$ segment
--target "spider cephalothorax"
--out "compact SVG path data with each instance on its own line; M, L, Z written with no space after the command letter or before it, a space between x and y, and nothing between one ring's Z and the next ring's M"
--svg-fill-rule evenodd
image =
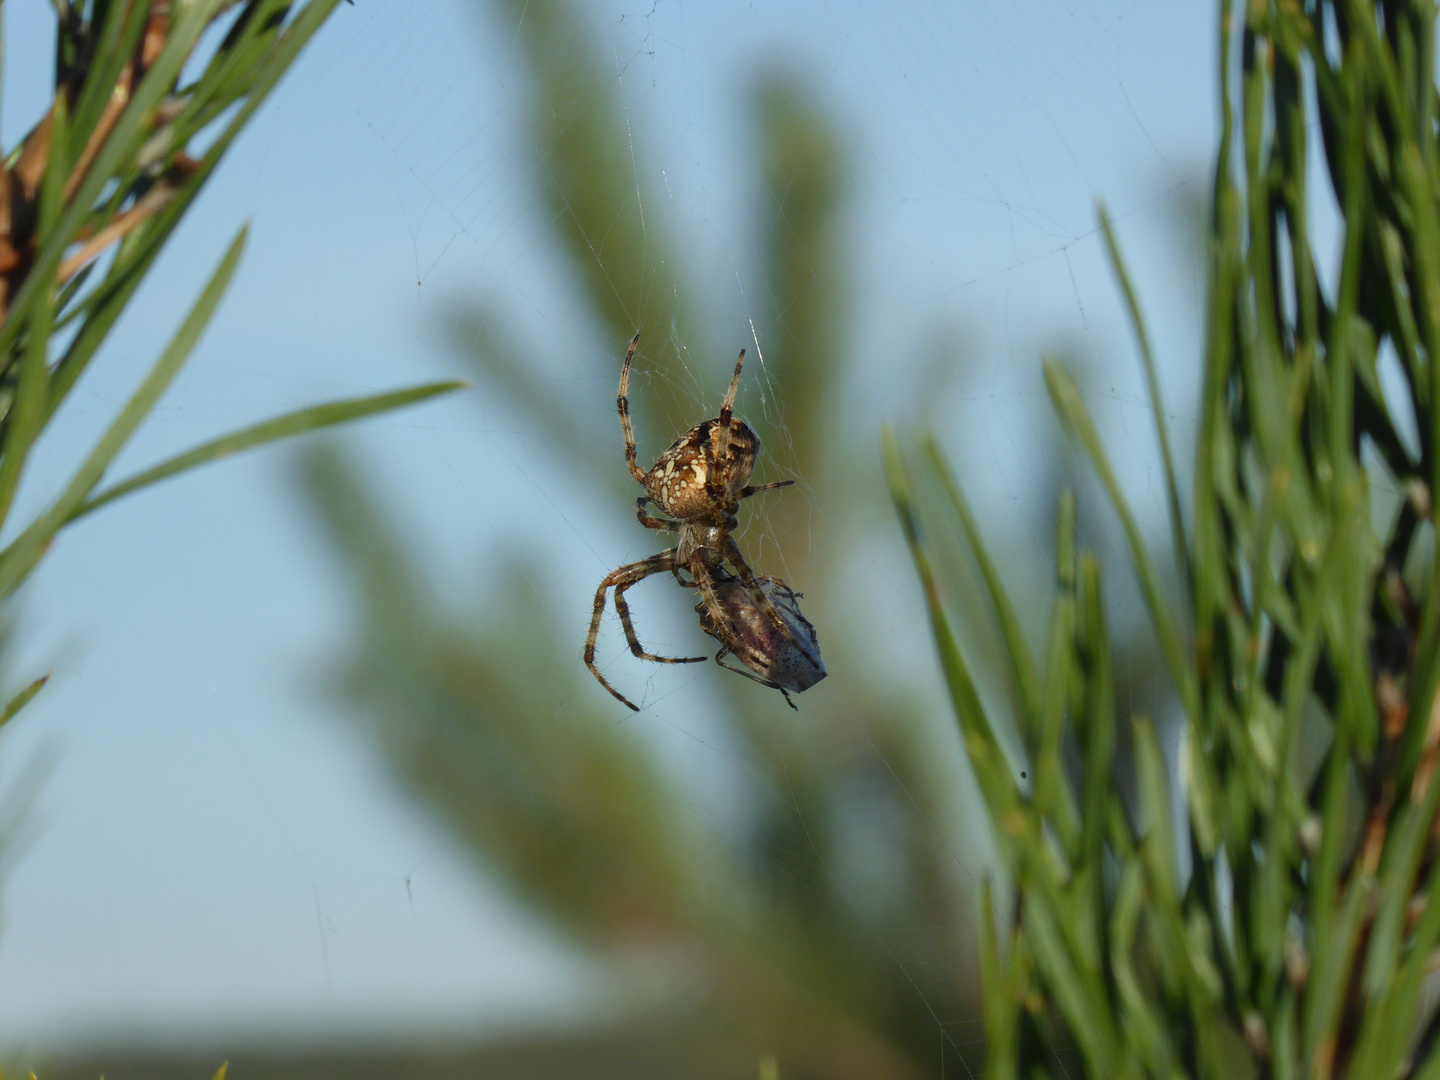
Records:
M768 648L782 667L792 659L781 652L791 648L821 674L778 681L756 679L775 688L803 690L824 675L813 631L793 603L794 594L776 578L757 579L733 540L738 502L754 493L790 485L791 480L749 486L761 443L751 428L732 414L745 354L741 350L720 415L697 425L670 446L649 471L640 469L627 398L630 365L640 337L634 337L624 360L617 401L629 471L648 493L637 500L638 519L646 528L677 533L675 546L649 558L623 566L604 577L597 591L583 659L590 671L611 694L632 709L638 708L610 686L595 664L596 644L608 589L615 589L615 606L632 653L639 658L662 663L702 662L706 657L665 658L643 650L632 624L623 593L644 578L668 571L685 587L700 590L703 628L723 644L718 660L729 652L741 657L754 671L765 673L756 664ZM646 511L651 504L668 517L654 516Z

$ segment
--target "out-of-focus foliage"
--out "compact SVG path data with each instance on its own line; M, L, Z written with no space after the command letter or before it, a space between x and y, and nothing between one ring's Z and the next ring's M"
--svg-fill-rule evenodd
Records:
M354 577L362 615L339 684L365 733L405 787L485 866L507 876L526 903L546 912L562 932L602 953L642 949L681 958L695 992L680 1001L754 1056L774 1052L782 1076L879 1078L961 1073L978 1013L967 919L976 889L957 851L957 787L938 748L951 738L844 618L856 611L841 559L874 528L889 526L870 433L856 436L832 424L849 371L847 253L843 224L846 144L804 82L782 71L761 71L750 81L763 185L755 223L768 295L748 295L765 362L747 361L747 389L762 379L768 395L762 415L745 389L738 409L766 441L759 481L794 475L804 486L748 500L742 515L765 525L739 538L760 572L778 572L805 594L804 611L817 625L831 677L787 711L779 695L710 666L658 669L654 679L704 679L749 767L739 836L692 816L645 744L643 722L630 720L578 664L590 594L560 597L542 569L518 555L502 560L461 620L451 586L443 603L354 464L334 448L309 454L304 489ZM546 369L496 303L467 298L455 335L491 401L546 437L537 466L609 497L616 523L640 533L613 400L624 346L638 329L642 341L631 399L644 456L708 415L687 392L698 372L717 403L740 340L705 338L726 314L704 306L714 291L679 276L686 237L675 234L663 198L642 198L632 149L645 150L581 7L562 0L517 0L495 6L515 35L532 81L527 134L553 231L599 331L583 374L598 389L583 409L568 410L548 389ZM815 506L824 507L824 543L812 533ZM865 865L863 885L840 867Z
M0 164L0 525L6 524L32 448L95 356L184 214L235 138L338 1L315 0L298 7L282 0L200 0L185 4L57 0L55 83L51 107ZM0 601L6 600L28 578L60 528L112 499L238 450L422 399L455 386L443 384L307 409L225 436L102 490L113 461L180 371L217 307L244 248L242 229L161 356L58 494L0 552ZM212 26L225 34L190 80L183 74ZM39 678L0 708L0 725L9 720L44 685Z
M271 1040L231 1054L227 1075L272 1080L354 1080L374 1078L401 1080L548 1080L577 1077L598 1080L727 1080L734 1077L757 1080L755 1056L736 1046L732 1033L702 1017L677 1018L668 1013L643 1016L601 1028L562 1033L514 1034L467 1046L447 1041L425 1045L377 1046L360 1042L304 1047ZM209 1075L214 1059L193 1048L169 1047L164 1050L140 1048L123 1055L92 1056L45 1066L40 1080L195 1080ZM760 1072L760 1080L774 1080Z
M213 1074L211 1080L225 1080L228 1072L228 1063L222 1063L219 1067ZM33 1070L28 1072L29 1080L39 1080L36 1073ZM189 1075L194 1075L193 1069ZM96 1075L94 1072L88 1075Z
M1135 523L1079 391L1059 364L1046 369L1055 408L1092 463L1129 539L1129 559L1173 686L1173 707L1154 718L1132 711L1122 725L1098 559L1077 549L1072 498L1060 500L1055 590L1044 656L1033 655L960 492L933 440L909 463L893 439L886 448L892 488L927 595L943 669L1008 876L1006 901L988 891L982 918L987 1077L1440 1078L1440 1013L1426 984L1440 956L1440 873L1436 873L1440 751L1440 612L1434 496L1440 484L1440 171L1433 3L1350 0L1221 4L1222 136L1215 172L1210 242L1209 317L1189 528L1172 468L1166 468L1181 587L1169 591ZM958 640L954 580L966 570L937 550L934 537L962 533L991 600L986 631L1004 641L1009 708L997 708L976 691L981 669ZM1140 340L1162 443L1164 414L1137 304L1102 216ZM1330 194L1339 210L1341 245L1333 256L1319 245L1314 214Z

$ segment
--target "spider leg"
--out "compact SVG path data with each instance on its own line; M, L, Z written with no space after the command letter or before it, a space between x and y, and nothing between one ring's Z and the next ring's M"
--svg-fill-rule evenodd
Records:
M718 418L718 426L721 431L728 430L732 414L734 402L737 394L743 362L746 350L742 349L739 354L733 376Z
M594 662L599 629L604 611L606 594L610 588L628 587L649 576L671 569L674 564L674 549L670 549L649 558L620 567L606 576L597 589L590 626L584 650L584 662L591 673L612 696L634 711L639 711L639 707L632 703L612 687L606 680Z
M783 618L758 583L753 572L742 556L733 538L727 533L724 538L722 549L725 557L736 570L737 575L746 586L754 590L759 600L761 609L774 626L784 631L788 629ZM796 640L795 645L810 662L818 667L821 666L819 657L812 654L802 641ZM710 592L714 592L712 583ZM718 606L718 595L715 604Z
M780 690L787 703L793 710L798 711L798 707L794 704L785 688L773 682L760 677L745 668L724 663L723 657L730 654L732 650L729 645L724 645L717 653L714 658L717 665L727 670L741 675L769 688Z
M662 531L678 531L680 527L679 523L663 518L647 514L645 508L647 503L654 501L648 496L642 496L636 500L637 516L639 522L647 528Z
M706 611L717 630L722 646L721 655L740 652L744 645L732 630L729 614L721 603L715 584L715 569L706 565L698 551L687 568L694 580L693 586L699 589ZM678 571L682 567L677 567L676 576L679 581Z
M786 487L794 484L795 480L784 480L755 486L747 486L740 491L738 498L742 499L764 491Z
M676 658L653 654L644 650L633 627L628 606L623 597L624 592L638 582L633 581L615 586L614 604L626 636L632 654L641 659L653 662L675 664L702 662L706 659L704 656Z
M637 451L632 422L629 414L628 397L628 382L632 358L638 346L639 334L637 333L631 342L622 366L622 371L617 398L617 403L624 439L627 466L632 476L640 483L644 484L646 473L637 464Z

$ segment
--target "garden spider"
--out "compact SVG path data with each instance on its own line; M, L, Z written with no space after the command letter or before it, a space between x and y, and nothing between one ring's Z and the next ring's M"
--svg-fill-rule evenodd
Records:
M701 625L728 650L741 658L758 655L761 640L749 624L753 615L769 622L773 643L790 642L820 670L818 651L794 638L798 625L779 611L772 596L782 596L773 586L768 593L745 561L731 534L737 523L735 512L741 499L794 483L788 480L753 486L748 483L761 447L759 437L733 413L745 352L741 350L719 417L701 422L670 446L647 473L639 467L627 396L630 365L640 339L636 334L624 359L617 399L628 469L648 493L637 500L637 519L647 528L678 533L676 546L643 560L623 566L604 577L597 590L583 657L588 670L618 700L636 712L639 708L609 685L595 663L596 644L608 590L615 589L614 604L633 656L657 663L699 663L707 657L663 657L644 650L635 632L623 593L640 581L657 573L671 572L682 585L701 591L701 607L709 618ZM670 517L651 516L645 507L651 504ZM729 587L728 602L719 595L721 587ZM734 577L722 568L727 561L735 571Z

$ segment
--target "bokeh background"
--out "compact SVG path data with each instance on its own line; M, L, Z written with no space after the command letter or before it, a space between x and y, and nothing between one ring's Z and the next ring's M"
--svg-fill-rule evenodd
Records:
M253 222L246 260L198 353L121 465L139 466L220 432L313 401L460 374L474 387L447 400L211 467L121 503L65 533L7 620L10 679L58 674L0 740L0 809L20 830L5 849L0 932L0 1058L68 1075L248 1060L251 1073L318 1075L323 1061L404 1060L416 1076L483 1062L498 1075L751 1075L769 1053L787 1076L965 1076L983 1057L970 922L988 845L878 471L879 427L933 425L958 466L1013 586L1043 608L1054 491L1075 478L1039 381L1042 353L1068 359L1146 521L1163 526L1160 477L1134 346L1096 224L1096 198L1108 204L1150 320L1177 443L1189 446L1203 302L1197 234L1215 129L1215 12L1172 0L990 3L362 0L338 10L222 167L44 445L22 498L37 506L159 349L240 223ZM644 708L631 715L595 685L579 659L596 582L665 542L637 525L613 401L621 356L634 331L643 333L631 394L643 459L718 408L737 348L750 349L740 409L766 441L759 479L798 482L746 505L741 545L753 563L802 591L831 675L787 710L777 694L707 665L657 667L630 658L612 615L600 642L606 677ZM43 0L6 3L0 144L11 147L46 107L54 11ZM703 651L691 594L658 577L629 594L642 637L663 653ZM1150 694L1153 657L1138 630L1119 664L1129 695ZM1100 513L1085 524L1102 552L1113 528ZM1113 601L1122 639L1133 602L1121 589Z

